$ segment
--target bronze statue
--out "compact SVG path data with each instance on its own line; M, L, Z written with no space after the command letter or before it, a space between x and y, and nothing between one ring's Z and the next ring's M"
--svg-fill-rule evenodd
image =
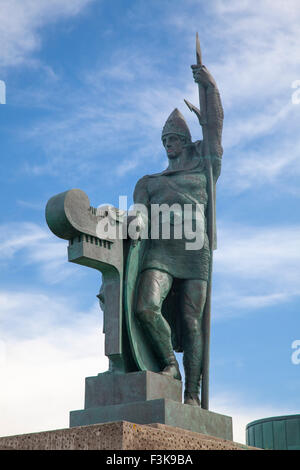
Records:
M103 283L99 296L104 313L105 353L109 359L109 371L96 379L103 384L104 389L111 379L119 380L120 375L140 371L144 381L146 371L162 374L156 375L162 383L171 382L176 398L181 376L174 352L183 352L183 361L185 373L185 386L184 403L208 409L208 382L211 281L213 251L216 247L215 206L215 186L221 170L223 111L219 91L211 74L202 63L199 40L197 36L197 64L192 66L194 79L199 88L200 110L185 100L190 110L195 113L202 128L203 139L192 142L190 131L181 113L176 109L171 113L162 130L162 140L169 162L167 169L159 173L145 176L137 182L134 193L135 206L145 208L141 213L131 217L112 207L100 210L90 206L88 196L80 189L73 189L52 197L48 202L46 209L47 223L54 234L69 241L68 256L70 261L102 271ZM154 208L168 208L170 236L163 238L164 216L160 211L155 213ZM140 240L127 238L131 223L135 223L136 232ZM99 226L117 229L113 237L113 231L99 231ZM161 394L167 393L162 384ZM124 413L122 420L130 416ZM158 236L153 230L157 226ZM201 384L201 403L199 396Z
M150 219L151 205L156 204L179 204L183 209L185 204L204 205L205 231L203 246L197 250L186 250L186 238L176 239L149 239L145 248L141 268L137 293L136 315L150 341L162 368L161 372L181 381L179 367L173 351L183 351L183 361L185 373L185 383L184 404L199 405L200 380L209 357L204 358L206 344L209 340L209 318L204 325L203 319L209 315L212 260L212 251L216 246L215 215L215 184L220 174L222 153L221 138L223 119L223 113L219 91L211 74L201 62L200 46L197 39L197 65L192 66L194 80L199 86L201 111L186 101L190 109L195 112L203 129L203 141L192 142L189 129L181 113L176 108L171 114L164 125L162 133L162 142L167 154L169 165L163 172L145 176L138 181L134 193L134 203L146 205ZM163 302L173 297L173 301L163 309ZM147 221L150 226L152 221Z

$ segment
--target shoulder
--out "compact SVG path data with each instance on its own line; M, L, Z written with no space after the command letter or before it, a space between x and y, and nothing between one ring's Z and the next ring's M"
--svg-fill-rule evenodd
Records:
M146 175L144 176L138 180L135 186L134 193L133 198L134 196L134 201L137 202L146 201L148 198L148 179L149 177L150 176Z
M138 188L146 188L147 186L148 181L149 177L149 175L146 175L144 176L138 180L135 186L136 190Z

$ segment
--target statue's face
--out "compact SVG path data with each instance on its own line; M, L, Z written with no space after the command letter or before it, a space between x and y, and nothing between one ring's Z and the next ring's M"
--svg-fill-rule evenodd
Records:
M183 150L183 145L184 145L179 135L175 134L168 134L164 136L163 135L162 142L166 150L168 158L176 158L180 156Z

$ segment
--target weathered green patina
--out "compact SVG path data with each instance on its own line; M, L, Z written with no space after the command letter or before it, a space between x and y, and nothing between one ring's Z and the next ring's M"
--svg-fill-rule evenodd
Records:
M223 113L220 97L215 81L202 62L199 42L197 37L197 65L192 66L194 78L199 88L200 110L186 101L188 108L196 114L203 131L203 140L192 141L189 129L181 113L176 108L171 114L163 127L162 140L169 162L168 168L161 173L145 176L138 181L134 194L135 206L142 204L147 210L135 219L142 238L137 241L126 238L128 225L131 219L114 208L99 211L90 206L89 200L85 193L77 189L67 191L51 198L47 204L46 213L47 223L55 235L69 241L69 261L99 270L103 275L103 282L99 295L100 303L104 312L105 352L110 361L108 373L119 374L140 371L158 372L172 379L182 380L174 351L183 352L183 361L185 372L185 404L200 405L199 393L202 380L201 407L208 409L208 380L211 282L213 251L216 247L215 199L215 185L220 174L222 151L221 141ZM175 237L175 230L178 223L178 215L174 209L170 211L171 236L167 239L151 236L151 230L154 225L152 207L163 204L174 205L184 212L186 205L193 207L187 219L192 224L197 223L197 211L199 207L203 221L203 243L198 248L187 249L187 244L192 242L185 232L181 238ZM105 219L109 228L117 228L115 236L110 236L110 230L99 236L99 224ZM148 227L150 236L142 237L144 226ZM160 229L163 223L159 217L157 221Z
M208 380L211 284L213 251L216 247L215 196L215 184L220 174L222 151L221 139L223 120L223 111L219 94L215 81L202 62L199 40L197 36L197 65L192 66L194 78L199 87L200 110L186 101L188 106L197 116L203 132L203 140L193 143L189 129L181 113L176 108L171 114L165 124L162 133L162 142L166 150L169 164L167 169L161 173L145 176L138 181L134 194L134 203L147 207L145 226L153 224L152 209L155 205L166 204L170 207L178 207L183 210L186 205L192 205L193 209L191 219L196 219L195 214L197 207L203 207L204 227L204 236L203 245L198 249L187 249L187 240L184 236L179 239L174 235L167 239L150 237L145 243L144 252L137 285L135 314L146 335L159 362L161 373L180 379L179 368L173 350L183 352L183 361L185 373L185 404L200 405L199 395L201 378L202 382L201 405L208 410ZM176 208L171 225L176 226Z

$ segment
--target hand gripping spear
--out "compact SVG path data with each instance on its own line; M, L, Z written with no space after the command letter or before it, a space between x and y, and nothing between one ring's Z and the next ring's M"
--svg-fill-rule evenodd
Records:
M203 353L202 368L201 391L201 407L205 409L209 409L209 360L210 338L211 299L212 268L213 256L214 230L214 220L215 216L214 209L214 187L212 166L209 142L207 115L207 106L206 91L202 84L198 84L199 92L199 96L200 110L186 100L184 100L191 111L195 113L202 128L203 138L203 148L202 157L205 157L208 182L208 234L210 250L210 266L206 300L203 317ZM198 33L196 35L196 52L197 66L202 67L202 57Z

